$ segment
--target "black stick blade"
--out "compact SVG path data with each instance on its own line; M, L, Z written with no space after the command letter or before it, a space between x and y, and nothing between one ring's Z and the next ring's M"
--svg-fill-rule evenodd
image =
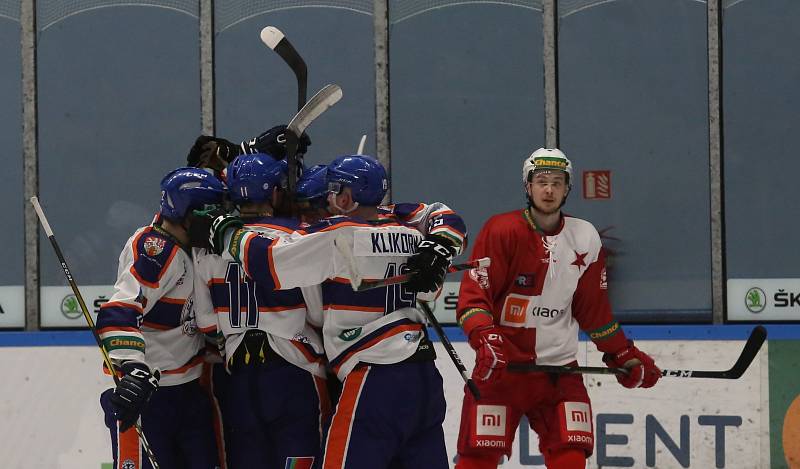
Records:
M263 28L260 34L260 38L265 45L277 53L291 69L296 77L298 89L298 102L297 109L300 110L306 102L307 96L307 66L302 57L279 29L273 26L268 26Z
M738 379L742 376L755 358L767 337L767 330L762 326L758 324L752 331L741 353L732 368L722 371L686 370L678 370L662 369L662 376L688 378Z
M752 362L755 358L767 337L767 329L758 324L753 330L745 345L741 354L731 369L727 371L729 379L736 379L742 376Z

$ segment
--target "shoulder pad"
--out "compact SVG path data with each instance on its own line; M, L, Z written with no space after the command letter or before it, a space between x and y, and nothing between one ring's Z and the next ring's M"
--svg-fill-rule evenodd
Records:
M397 216L400 220L408 220L416 216L419 212L425 208L425 204L415 203L399 203L394 205L393 210L393 214Z
M160 280L166 272L174 257L181 248L167 237L149 228L143 231L134 239L132 247L133 251L133 263L131 267L131 272L142 284L151 288L157 288Z

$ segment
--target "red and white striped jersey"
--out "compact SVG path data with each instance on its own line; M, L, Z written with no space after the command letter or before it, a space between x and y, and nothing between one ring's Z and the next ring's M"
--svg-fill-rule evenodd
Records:
M466 272L462 281L457 309L457 319L467 335L477 327L492 324L499 326L509 342L509 361L532 361L544 365L563 365L576 360L578 330L586 331L601 351L615 352L626 345L626 337L613 317L608 298L605 259L599 235L593 225L586 221L568 216L562 216L561 225L552 233L545 233L537 229L527 209L496 215L488 220L477 237L471 258L491 257L491 266Z
M193 298L193 265L191 257L177 242L174 238L158 226L149 226L138 229L128 240L119 257L118 277L114 287L114 293L108 302L101 306L96 325L101 339L115 365L130 359L145 363L152 369L159 369L161 373L160 385L165 386L181 384L200 377L204 342L202 334L198 332L192 306Z
M195 257L195 308L199 329L210 336L220 332L224 337L225 354L230 357L243 341L245 332L252 329L259 329L268 333L268 341L273 350L287 361L320 377L325 377L323 343L320 335L308 322L306 303L310 303L315 310L321 310L321 298L312 290L306 299L299 288L284 290L274 290L249 277L238 262L201 250ZM248 219L245 227L253 232L272 240L288 236L298 228L296 220L272 217L265 217L260 219ZM317 315L316 325L321 327L321 321Z

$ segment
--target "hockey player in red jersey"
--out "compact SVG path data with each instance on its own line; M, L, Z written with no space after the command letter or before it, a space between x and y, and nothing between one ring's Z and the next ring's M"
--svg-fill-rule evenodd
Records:
M584 330L602 353L606 366L628 368L628 375L617 375L617 380L627 388L654 386L661 374L652 358L640 350L627 338L612 314L607 293L605 258L598 232L589 222L562 214L561 209L571 189L572 164L559 149L538 149L523 163L523 181L528 200L528 208L492 216L477 236L471 258L491 257L491 267L466 272L462 280L456 316L477 356L472 378L478 383L482 398L477 403L469 392L465 392L458 443L458 469L495 469L502 455L510 456L514 434L522 416L526 416L539 437L539 446L549 469L582 469L593 450L593 420L589 397L581 375L534 372L513 373L506 369L508 362L526 362L541 365L577 365L578 331Z

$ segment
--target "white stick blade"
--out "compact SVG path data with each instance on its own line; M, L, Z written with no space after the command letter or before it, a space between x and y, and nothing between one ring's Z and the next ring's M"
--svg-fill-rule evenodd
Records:
M277 45L285 36L279 29L273 26L267 26L261 30L260 34L260 38L263 43L269 48L274 50Z
M365 133L361 138L358 146L356 154L359 155L363 155L364 148L366 141L367 136Z
M334 105L342 98L343 94L341 89L338 85L332 84L328 84L315 94L292 119L287 126L289 130L293 132L297 135L301 135L312 122L329 108Z

